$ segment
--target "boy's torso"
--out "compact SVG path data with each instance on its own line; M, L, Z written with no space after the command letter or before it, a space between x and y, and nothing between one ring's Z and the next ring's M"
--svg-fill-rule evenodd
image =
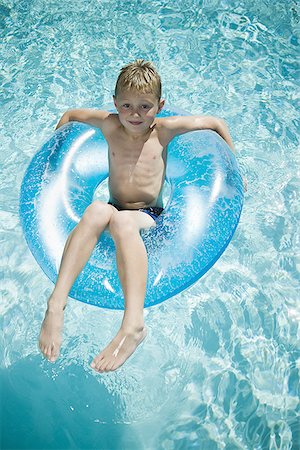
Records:
M118 114L112 114L104 126L100 127L108 143L109 169L109 181L110 201L119 205L127 209L136 209L148 206L157 206L162 207L162 190L165 179L167 156L167 144L160 126L160 119L155 119L147 135L137 139L131 139L126 133L118 118Z

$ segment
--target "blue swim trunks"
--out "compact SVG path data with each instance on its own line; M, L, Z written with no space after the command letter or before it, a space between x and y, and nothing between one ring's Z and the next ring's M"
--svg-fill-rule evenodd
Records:
M155 220L157 219L159 215L163 212L164 208L160 207L145 207L147 208L132 209L134 210L144 212L149 215ZM108 202L108 204L110 204L115 207L118 211L126 210L128 208L123 208L120 206L111 202Z

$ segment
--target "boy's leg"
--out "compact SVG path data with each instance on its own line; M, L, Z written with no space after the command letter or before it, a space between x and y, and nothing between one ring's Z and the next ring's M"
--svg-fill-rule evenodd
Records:
M61 334L63 322L63 311L66 305L68 294L74 282L88 260L101 234L108 224L113 214L118 211L112 206L95 200L86 210L81 220L68 237L64 250L55 287L48 301L48 308L42 325L39 342L39 346L43 354L51 361L55 361L58 356L61 343Z
M92 366L96 371L105 371L114 370L121 366L143 340L146 335L146 330L144 326L144 317L143 313L148 271L148 258L144 243L140 234L141 228L148 228L155 225L155 221L148 215L142 212L125 210L114 214L110 222L109 228L116 247L116 256L119 276L124 295L125 307L124 315L121 327L117 335L105 349L93 359Z

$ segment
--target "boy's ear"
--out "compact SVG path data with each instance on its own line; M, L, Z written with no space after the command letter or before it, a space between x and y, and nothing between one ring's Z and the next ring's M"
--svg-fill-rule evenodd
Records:
M113 101L116 108L117 108L116 98L114 94L113 96Z
M165 102L165 101L163 98L161 101L160 99L158 113L163 109Z

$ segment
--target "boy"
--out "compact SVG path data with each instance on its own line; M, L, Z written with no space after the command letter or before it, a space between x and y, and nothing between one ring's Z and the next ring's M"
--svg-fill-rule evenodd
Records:
M147 278L148 262L146 250L139 230L155 226L155 220L163 210L162 199L162 190L165 178L167 158L167 146L173 137L193 130L210 129L215 130L228 144L234 150L227 126L223 120L209 116L196 116L156 118L156 114L160 112L164 105L161 95L161 79L152 64L143 60L137 60L123 68L118 77L113 98L118 114L113 114L105 111L89 109L70 110L63 114L56 128L72 120L84 122L100 128L108 144L109 166L109 202L94 201L85 211L81 220L69 235L64 250L56 285L48 301L48 306L40 333L39 347L46 358L53 362L57 359L60 350L64 311L70 289L89 258L102 232L108 227L115 244L118 272L124 296L125 310L120 330L107 347L94 358L90 367L99 372L106 372L115 370L123 364L143 340L147 333L144 323L143 310Z

